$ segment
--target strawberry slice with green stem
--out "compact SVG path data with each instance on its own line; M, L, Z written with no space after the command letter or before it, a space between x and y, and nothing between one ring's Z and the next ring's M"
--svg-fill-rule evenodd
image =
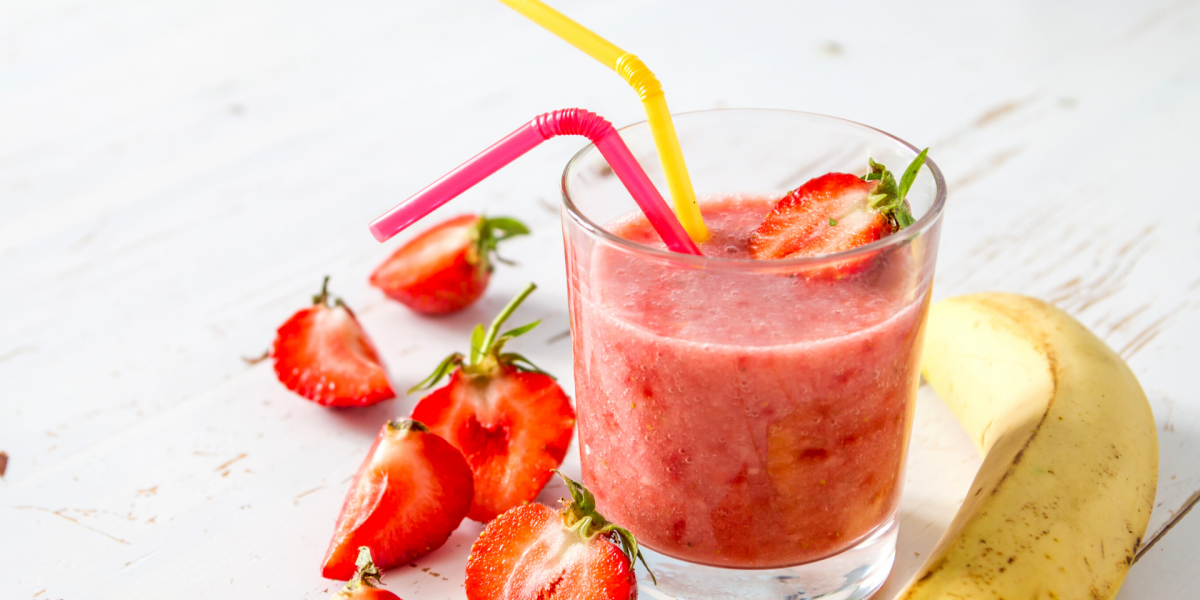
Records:
M422 422L461 451L470 465L474 476L474 497L468 517L485 523L511 507L533 501L564 458L573 433L575 414L569 399L554 379L520 354L503 351L507 342L532 330L540 320L501 333L501 326L536 286L530 283L500 313L486 330L480 325L473 330L469 357L456 353L442 361L431 376L413 388L409 392L433 388L446 375L451 376L448 384L433 391L420 400L412 411L412 418Z
M378 567L384 569L406 563L440 547L459 525L469 509L473 493L472 472L460 452L419 422L408 420L390 421L383 426L356 475L345 500L324 560L323 577L348 581L355 573L356 559L362 546L371 547Z
M567 485L571 498L560 512L540 504L529 504L513 508L492 521L474 543L467 563L465 589L469 600L565 599L630 600L637 596L634 560L646 561L632 533L610 522L596 511L594 496L583 486L559 473Z
M870 172L861 177L843 173L829 173L813 179L784 196L749 239L749 249L752 257L767 260L827 255L861 246L886 237L915 222L905 198L926 158L927 149L921 152L908 167L898 183L889 170L869 158ZM840 274L848 274L863 266L862 260L839 266Z
M339 297L330 306L329 279L326 275L319 294L313 296L313 305L294 314L278 330L270 354L274 359L274 369L280 382L290 390L321 405L336 407L353 407L368 406L395 396L382 365L378 353L353 313Z
M518 220L507 217L488 217L469 214L453 218L436 225L405 244L371 274L370 283L395 300L422 314L435 315L448 314L462 309L476 301L485 291L496 262L512 264L498 255L497 248L499 243L512 237L529 234L529 229Z

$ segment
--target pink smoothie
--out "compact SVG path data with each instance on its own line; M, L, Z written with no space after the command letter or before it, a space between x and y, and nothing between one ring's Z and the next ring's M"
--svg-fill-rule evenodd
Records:
M929 288L908 245L874 256L847 275L832 277L829 271L770 273L678 267L599 244L587 257L569 257L578 418L585 484L596 494L603 515L633 531L642 545L683 560L727 567L762 568L800 564L837 553L867 536L896 512L918 374L921 332ZM701 202L712 238L700 246L705 255L747 259L746 240L778 198L727 196ZM626 239L661 247L645 218L630 214L605 228Z

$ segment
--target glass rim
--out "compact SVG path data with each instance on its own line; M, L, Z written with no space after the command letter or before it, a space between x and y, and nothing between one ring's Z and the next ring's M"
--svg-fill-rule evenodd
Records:
M568 161L561 178L561 194L564 207L569 216L592 236L630 252L666 261L683 263L706 268L720 267L732 269L775 270L799 268L833 262L838 262L861 255L872 253L908 242L926 231L940 219L946 202L946 184L940 168L928 157L925 163L934 178L936 191L933 203L928 211L912 225L896 233L859 247L825 255L764 261L756 259L684 254L636 243L611 233L582 213L571 199L568 181L586 155L597 150L594 143L588 143ZM837 123L883 136L901 144L917 154L921 151L909 142L876 128L850 120L817 113L780 109L761 109L727 108L674 113L672 117L686 120L693 117L727 113L774 113L781 116L799 117ZM619 132L648 125L646 121L640 121L618 129Z

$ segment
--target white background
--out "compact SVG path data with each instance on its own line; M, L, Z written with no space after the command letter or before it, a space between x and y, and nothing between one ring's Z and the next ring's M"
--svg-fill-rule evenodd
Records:
M571 384L557 188L561 167L582 144L576 137L551 141L442 210L443 216L475 209L521 217L535 232L505 248L520 267L500 269L485 299L467 312L439 320L419 319L366 284L368 273L408 235L380 246L366 233L369 220L539 113L578 105L622 125L642 119L640 104L618 76L492 0L0 0L0 344L0 450L11 456L0 486L0 598L324 598L340 584L321 579L318 567L350 479L382 422L411 409L412 395L359 411L327 411L282 389L268 363L245 364L269 346L275 327L307 302L327 273L379 346L397 389L409 388L530 279L542 286L512 322L544 318L542 327L512 346ZM1200 404L1195 385L1200 344L1200 198L1195 179L1200 113L1200 1L1090 2L770 2L558 0L555 6L642 58L662 80L672 111L744 106L809 110L861 121L926 146L946 174L950 191L935 296L987 290L1019 292L1055 302L1088 325L1129 361L1149 395L1159 424L1162 471L1150 533L1160 530L1200 489ZM928 389L921 390L896 568L881 598L898 590L947 525L980 462L965 435ZM1179 597L1200 586L1200 515L1185 517L1133 567L1120 599ZM460 598L465 554L481 527L466 522L440 551L385 575L389 588L407 599ZM541 497L551 502L564 492L554 484ZM566 471L579 472L573 451Z

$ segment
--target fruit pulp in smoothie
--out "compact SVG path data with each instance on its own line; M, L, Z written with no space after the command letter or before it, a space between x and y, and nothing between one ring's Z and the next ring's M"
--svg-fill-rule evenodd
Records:
M930 288L908 243L835 268L782 268L762 260L762 270L686 268L598 243L588 257L569 256L577 404L584 479L607 518L632 530L642 545L690 562L737 568L771 568L812 562L854 545L891 517L896 511L918 377L921 331ZM776 202L778 196L722 196L700 203L712 237L700 246L706 257L748 258L747 239ZM644 217L631 213L606 226L611 233L645 245L663 247Z

